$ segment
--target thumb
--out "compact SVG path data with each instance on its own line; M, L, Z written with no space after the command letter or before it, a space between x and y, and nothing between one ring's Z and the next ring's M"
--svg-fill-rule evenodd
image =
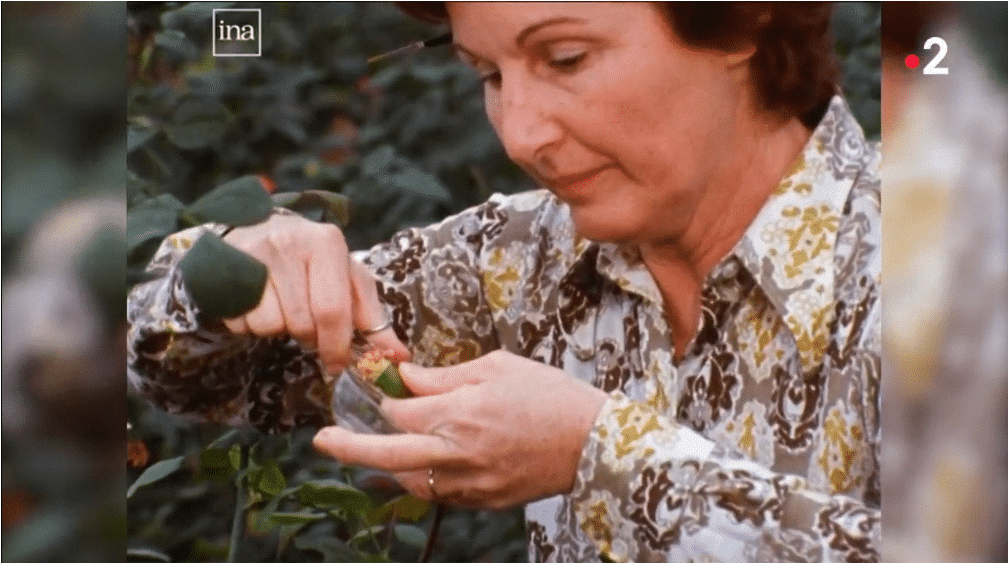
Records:
M366 331L383 326L388 323L390 319L378 296L376 284L374 279L364 266L355 260L350 259L350 271L354 297L354 305L353 309L354 325L357 330ZM411 360L412 356L408 349L399 339L392 327L388 326L380 331L367 336L367 340L378 349L391 351L394 363Z
M486 379L477 369L479 364L475 362L467 362L453 366L445 367L426 368L415 364L403 362L399 366L399 371L405 385L417 396L433 395L447 393L465 385L474 385Z

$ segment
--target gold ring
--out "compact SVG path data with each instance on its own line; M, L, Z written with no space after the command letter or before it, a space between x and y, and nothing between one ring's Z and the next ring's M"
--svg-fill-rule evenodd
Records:
M378 333L392 326L392 321L387 319L384 323L376 327L369 329L357 330L358 334L365 336L370 336L374 334Z
M434 473L434 469L430 467L428 474L428 482L429 490L431 494L432 500L437 500L438 496L435 489Z

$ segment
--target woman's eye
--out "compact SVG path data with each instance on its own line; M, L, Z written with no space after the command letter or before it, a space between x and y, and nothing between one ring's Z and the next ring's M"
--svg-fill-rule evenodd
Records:
M500 85L501 75L499 71L487 73L480 75L480 81L485 85L489 85L497 87Z
M574 71L585 58L588 53L582 52L572 54L560 57L551 58L548 63L550 67L556 70L564 72L569 72Z

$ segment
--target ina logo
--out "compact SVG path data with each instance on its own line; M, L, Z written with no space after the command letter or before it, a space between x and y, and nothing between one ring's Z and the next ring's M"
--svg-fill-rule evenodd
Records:
M213 9L213 56L261 56L261 9Z

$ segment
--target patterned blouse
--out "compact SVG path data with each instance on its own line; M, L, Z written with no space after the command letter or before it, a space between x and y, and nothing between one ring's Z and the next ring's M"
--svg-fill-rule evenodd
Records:
M429 227L408 230L358 256L378 279L380 296L392 313L395 329L422 365L451 365L502 349L555 366L610 393L585 444L572 493L532 502L525 508L532 562L600 561L875 561L880 538L879 425L880 346L880 207L878 146L868 143L842 98L836 96L797 161L733 250L708 275L702 286L702 315L696 335L677 362L659 290L634 248L577 237L568 207L543 190L499 197ZM221 228L210 224L168 237L150 266L165 276L134 289L129 299L129 378L135 389L169 411L276 432L298 426L330 424L331 379L321 372L316 355L290 339L231 336L219 323L201 322L174 265L202 232Z

